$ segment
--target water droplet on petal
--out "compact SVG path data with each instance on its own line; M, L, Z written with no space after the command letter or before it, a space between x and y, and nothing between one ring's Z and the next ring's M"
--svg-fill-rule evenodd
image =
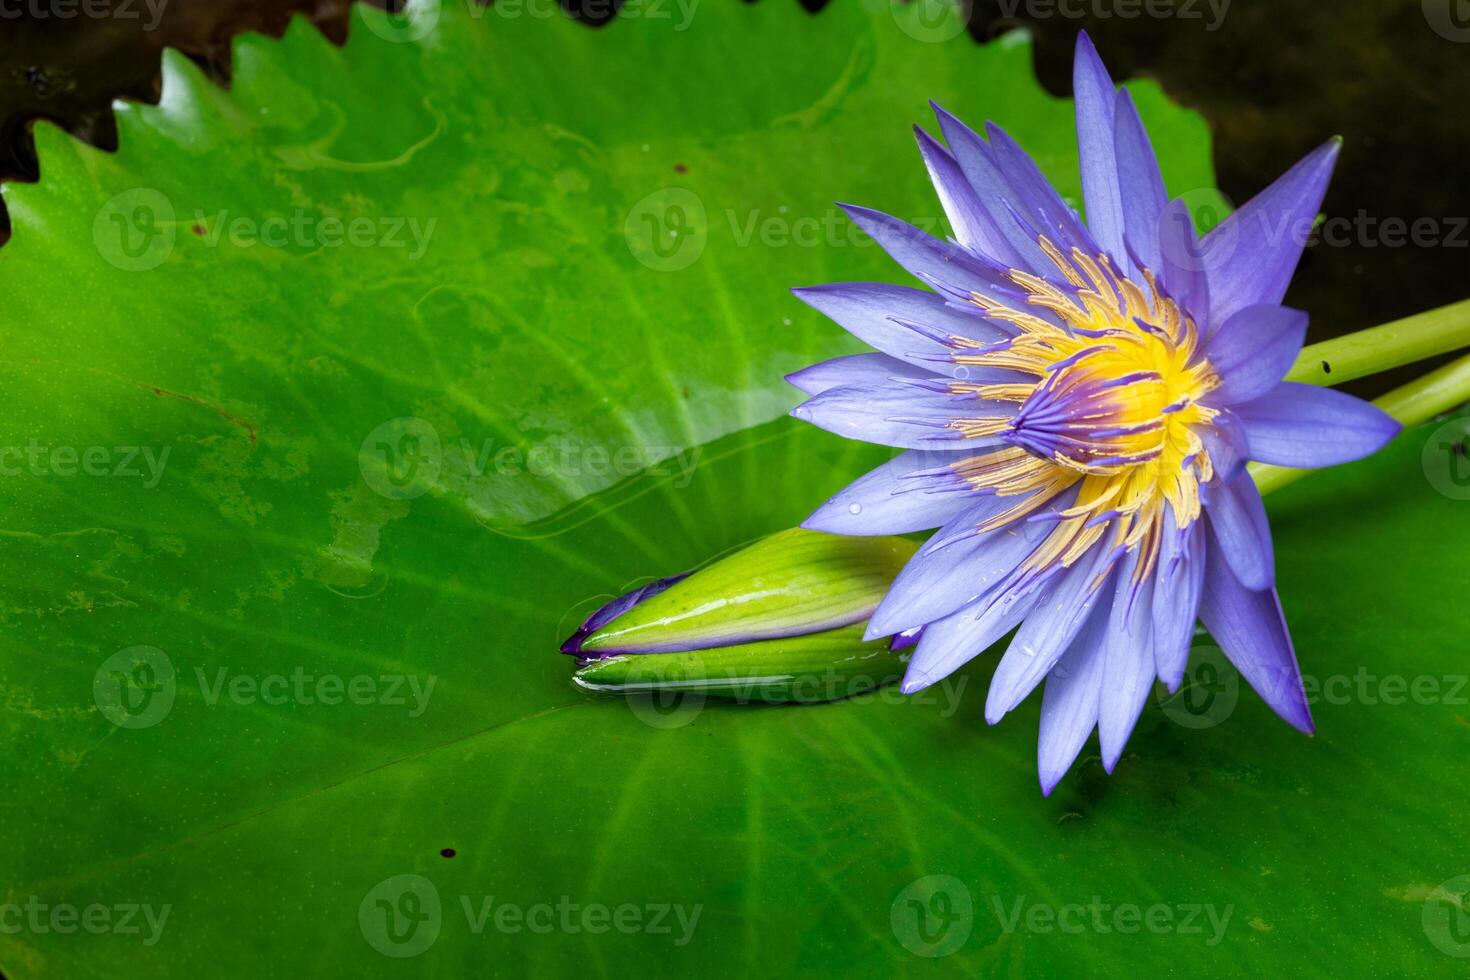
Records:
M862 505L855 502L850 504L848 508L850 514L857 515L861 513L862 509Z

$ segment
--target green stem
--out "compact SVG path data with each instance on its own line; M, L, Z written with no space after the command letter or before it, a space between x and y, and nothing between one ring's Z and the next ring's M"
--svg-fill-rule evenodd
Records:
M1470 400L1470 355L1466 355L1407 384L1395 389L1375 400L1376 404L1406 427L1422 423L1441 413L1449 411ZM1251 463L1249 469L1263 495L1281 488L1314 471L1288 468L1265 464ZM1334 365L1333 377L1337 373Z
M1470 346L1470 299L1306 347L1287 376L1288 380L1324 385L1334 385Z

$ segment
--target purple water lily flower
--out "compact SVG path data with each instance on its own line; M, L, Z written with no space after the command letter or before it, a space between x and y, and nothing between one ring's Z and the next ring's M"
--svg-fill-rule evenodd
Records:
M791 414L841 435L907 450L840 492L805 521L804 527L843 535L886 535L941 528L900 573L870 622L870 638L923 629L902 685L909 693L937 682L1019 626L989 686L985 715L995 724L1045 680L1038 754L1042 792L1051 792L1097 727L1104 768L1113 771L1157 676L1173 691L1182 683L1197 617L1257 693L1287 722L1309 734L1314 728L1275 585L1272 543L1262 499L1244 466L1248 459L1295 467L1322 467L1359 459L1386 444L1400 426L1376 407L1340 392L1282 381L1303 345L1308 316L1280 305L1329 181L1340 141L1323 145L1201 240L1183 200L1169 201L1151 145L1129 94L1116 88L1085 34L1076 51L1075 92L1085 226L1014 140L993 124L984 139L936 105L944 145L917 129L919 148L955 235L946 242L875 210L845 207L852 219L928 289L873 283L840 283L794 290L799 297L878 350L815 365L788 378L811 397Z

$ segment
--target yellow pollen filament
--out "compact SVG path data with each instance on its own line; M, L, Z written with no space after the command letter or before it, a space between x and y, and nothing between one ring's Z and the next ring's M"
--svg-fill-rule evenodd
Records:
M1011 419L1003 417L993 418L957 419L950 421L950 427L959 431L963 437L968 439L989 437L1001 434L1009 427Z
M1152 271L1143 269L1137 282L1120 274L1107 256L1064 251L1043 236L1037 243L1070 289L1029 272L1012 270L1008 277L1026 296L1024 309L974 294L971 299L991 320L1015 327L1016 337L1003 345L955 344L954 363L1015 371L1038 379L1034 382L956 383L951 388L986 401L1019 404L1015 418L958 419L951 424L968 437L1003 435L1012 446L954 464L953 471L977 489L1024 499L982 524L983 531L1029 516L1074 487L1076 497L1057 509L1056 524L1022 568L1039 571L1075 563L1100 542L1110 549L1142 549L1133 575L1140 579L1154 570L1167 513L1180 528L1201 516L1200 485L1210 480L1215 470L1200 436L1218 413L1199 403L1220 381L1201 353L1198 326L1176 301L1162 292Z

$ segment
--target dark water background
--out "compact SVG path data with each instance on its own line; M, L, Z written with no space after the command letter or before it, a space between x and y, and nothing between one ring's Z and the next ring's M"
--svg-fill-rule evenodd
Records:
M1020 25L1037 35L1036 69L1044 85L1056 95L1069 94L1071 53L1076 30L1087 28L1117 77L1156 77L1175 100L1204 114L1216 135L1215 160L1221 188L1234 202L1243 202L1327 136L1342 134L1345 149L1324 209L1341 233L1309 250L1287 302L1311 311L1315 341L1465 298L1470 292L1470 50L1470 0L974 0L970 29L979 42ZM178 47L224 83L229 78L229 38L245 29L279 35L293 13L304 13L335 41L346 37L348 0L170 0L153 30L145 30L148 17L36 18L24 12L35 0L0 0L0 180L35 180L38 176L29 123L47 117L97 146L116 148L116 133L109 106L115 98L157 100L161 48ZM1417 372L1417 368L1364 381L1357 388L1370 394ZM1418 241L1394 239L1394 221L1423 229ZM597 79L574 79L573 85L597 85Z

